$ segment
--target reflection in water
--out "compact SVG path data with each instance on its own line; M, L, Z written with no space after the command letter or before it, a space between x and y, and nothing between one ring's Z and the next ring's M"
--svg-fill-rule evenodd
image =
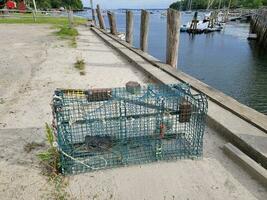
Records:
M231 96L241 102L263 113L267 114L267 52L260 51L254 44L246 39L249 31L249 24L231 23L226 26L226 29L219 33L202 34L193 36L186 33L180 33L179 58L178 67L179 69L216 88ZM166 18L162 18L159 13L151 15L150 20L149 45L149 53L161 60L165 62L166 36ZM136 12L134 18L134 46L139 47L140 12ZM119 31L125 32L125 13L117 12L117 22ZM192 15L182 14L182 22L183 24L192 19ZM105 18L107 26L108 21Z

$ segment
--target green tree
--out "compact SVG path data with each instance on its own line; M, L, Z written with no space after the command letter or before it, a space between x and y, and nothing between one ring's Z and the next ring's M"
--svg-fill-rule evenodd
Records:
M82 9L83 7L82 1L80 0L36 0L37 7L40 9L61 8L60 7L70 8L75 10L78 9ZM32 6L32 4L31 0L28 0L31 6Z
M263 5L267 5L267 0L221 0L214 0L213 4L212 4L211 8L218 8L221 1L221 8L224 7L228 7L230 1L231 1L231 8L258 8ZM209 0L192 0L192 8L193 10L200 9L206 9L208 4ZM188 8L188 4L189 0L183 0L172 3L170 6L171 8L176 9L187 10Z

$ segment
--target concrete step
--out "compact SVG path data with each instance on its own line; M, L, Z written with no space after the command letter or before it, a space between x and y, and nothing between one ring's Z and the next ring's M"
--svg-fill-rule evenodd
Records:
M249 157L237 148L230 143L228 143L224 145L224 152L237 162L241 164L241 166L247 170L247 171L267 188L267 170L265 169Z

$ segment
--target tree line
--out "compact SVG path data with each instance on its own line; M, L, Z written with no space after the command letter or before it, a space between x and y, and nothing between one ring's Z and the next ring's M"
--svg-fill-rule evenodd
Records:
M83 5L81 0L35 0L36 2L37 8L40 9L44 10L47 9L56 9L62 7L66 8L70 8L74 10L78 10L83 8ZM32 2L32 0L26 0L27 4L33 7ZM19 1L21 0L16 0Z
M229 1L231 1L231 8L258 8L261 6L267 6L267 0L218 0L214 0L213 3L210 8L216 9L219 8L228 7L229 3ZM192 4L191 9L194 10L201 9L205 9L208 7L208 3L213 0L191 0L192 2ZM189 6L190 0L180 0L182 1L178 1L171 4L170 7L171 8L179 10L188 10Z

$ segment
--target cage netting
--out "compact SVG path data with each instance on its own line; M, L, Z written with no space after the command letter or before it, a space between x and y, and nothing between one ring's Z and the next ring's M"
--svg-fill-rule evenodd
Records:
M202 156L203 146L203 137L205 125L205 119L207 111L207 100L204 94L191 94L189 85L183 84L176 84L172 85L151 85L132 88L115 88L82 90L60 89L56 90L53 99L53 108L54 124L58 144L61 154L61 166L63 174L72 174L135 164L140 164L164 160L170 160L188 158L196 158Z

